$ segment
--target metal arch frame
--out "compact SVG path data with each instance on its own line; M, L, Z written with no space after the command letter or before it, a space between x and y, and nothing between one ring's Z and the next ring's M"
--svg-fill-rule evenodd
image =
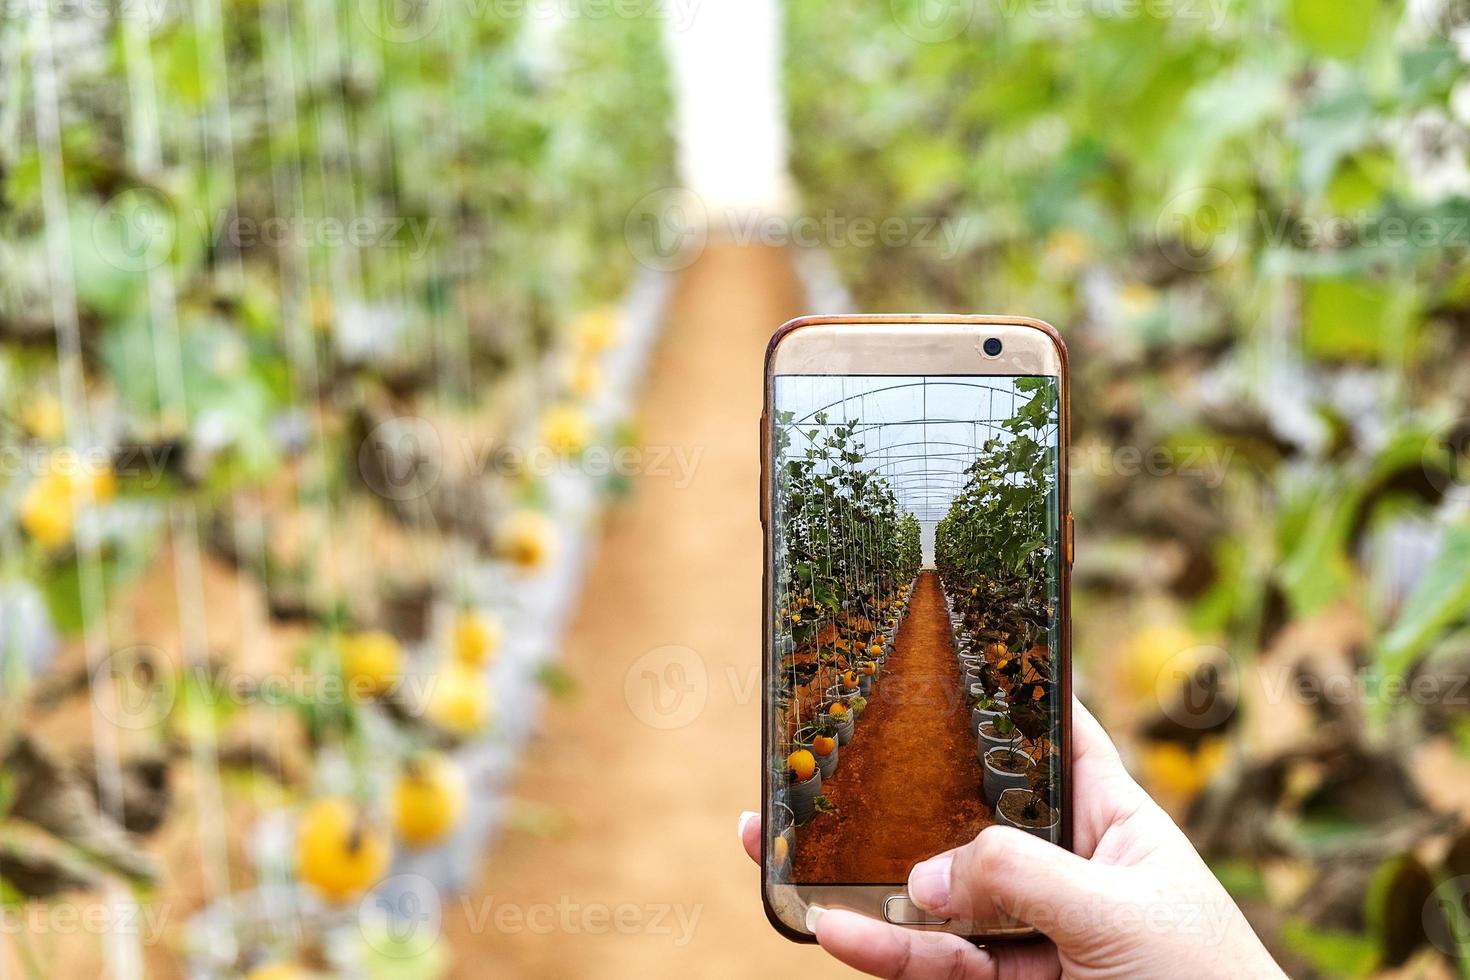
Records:
M845 417L850 401L865 402L869 397L918 388L922 394L920 417L865 422L860 419L850 428L855 437L879 431L896 426L918 426L924 434L919 440L863 448L871 454L872 463L863 467L889 484L903 508L925 522L941 519L947 502L952 502L963 486L964 457L980 452L981 441L927 440L928 425L955 425L982 428L1001 436L1012 435L1003 425L1004 420L994 418L994 395L1010 396L1013 406L1023 395L1015 390L961 376L936 375L920 377L840 397L807 411L802 417L776 426L787 432L794 430L810 444L811 440L803 429L815 427L826 429L849 425L846 418L837 421L815 422L813 416L841 406ZM938 419L927 417L927 392L931 385L974 389L990 393L990 419ZM893 450L922 446L923 452L891 456ZM916 461L924 463L921 468L899 471L892 467ZM933 454L929 449L942 446L953 447L959 451ZM930 465L931 461L953 461L954 466ZM800 453L789 453L785 459L800 459ZM905 486L918 480L923 480L923 487ZM846 376L830 376L844 381Z
M1013 396L1017 394L1014 390L1004 390L994 385L977 383L973 381L960 380L963 376L924 375L916 380L880 388L875 388L850 397L862 398L887 392L915 388L926 388L930 385L953 387L970 387ZM792 424L803 424L818 412L824 412L836 405L848 402L850 398L844 397L835 400L812 410L800 420L793 420ZM812 423L831 426L845 423Z

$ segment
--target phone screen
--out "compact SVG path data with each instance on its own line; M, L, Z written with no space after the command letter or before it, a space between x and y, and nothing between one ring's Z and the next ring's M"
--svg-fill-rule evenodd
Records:
M1059 402L1057 377L802 375L774 376L770 449L771 627L767 871L773 881L792 884L902 885L914 863L969 840L990 823L1008 823L1054 842L1059 841L1061 769L1061 507L1059 497Z

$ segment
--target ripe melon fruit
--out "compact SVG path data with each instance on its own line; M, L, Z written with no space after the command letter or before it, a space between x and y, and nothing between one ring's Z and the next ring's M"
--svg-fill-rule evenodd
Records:
M303 811L297 825L295 845L296 872L301 880L311 886L330 902L340 903L354 900L377 882L388 869L393 849L387 835L367 817L358 805L344 797L327 797L315 801Z
M816 770L815 756L809 751L802 748L791 753L787 759L788 767L794 775L798 782L804 782L811 777Z
M836 747L836 742L834 738L829 736L816 736L812 742L812 751L818 756L824 757L829 756Z
M559 540L559 533L555 522L546 514L533 510L521 510L511 515L501 527L497 536L499 549L502 555L519 568L526 571L535 571L543 567L556 552Z
M468 612L461 613L455 622L453 638L454 657L460 662L469 666L481 666L488 662L500 646L503 634L503 630L499 619L491 614Z
M477 733L486 726L493 708L492 694L488 680L480 670L456 662L452 662L444 666L429 689L425 714L435 725L448 732L464 737Z
M551 406L546 410L541 419L541 442L558 455L579 456L587 447L593 437L593 425L584 411L574 404L564 403Z
M343 676L352 686L354 693L364 693L370 696L379 696L388 692L402 676L402 653L398 641L389 633L379 630L352 632L341 637L338 644Z
M428 753L409 762L395 785L393 796L393 818L395 834L407 844L418 847L438 843L460 823L466 805L467 787L464 772L454 760L439 753Z
M321 975L295 962L287 961L276 961L255 968L245 975L245 980L315 980Z

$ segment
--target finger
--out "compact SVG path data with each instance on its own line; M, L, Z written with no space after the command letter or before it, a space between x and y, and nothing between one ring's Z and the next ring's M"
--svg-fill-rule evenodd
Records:
M843 963L868 974L893 980L928 980L935 977L944 980L997 980L996 962L989 952L950 934L901 928L850 911L834 909L821 911L814 921L810 915L808 921L823 949Z
M991 946L987 950L995 962L997 980L1058 980L1062 975L1057 948L1052 942L1037 941Z
M1074 851L1089 859L1106 829L1128 820L1142 811L1156 810L1148 795L1127 770L1113 741L1089 710L1075 697L1072 702L1072 724L1073 842Z
M760 814L750 811L745 811L740 814L738 822L738 835L746 852L752 860L759 864L761 860L761 819Z
M1092 714L1075 696L1072 700L1072 764L1079 781L1085 772L1090 779L1108 779L1119 777L1132 781L1111 738Z
M1087 910L1100 908L1114 889L1109 888L1116 869L1092 863L1059 847L1015 828L996 826L985 828L972 842L917 865L910 873L907 890L912 901L933 913L976 922L982 931L986 926L1028 926L1042 932L1062 946L1086 937Z

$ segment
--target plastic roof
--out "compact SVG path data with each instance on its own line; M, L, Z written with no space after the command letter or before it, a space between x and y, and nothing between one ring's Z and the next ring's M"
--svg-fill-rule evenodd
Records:
M981 444L991 437L1014 438L1000 425L1032 396L1015 390L1015 378L968 376L835 376L785 375L775 378L775 410L795 413L786 458L802 457L810 444L806 433L818 427L814 417L825 410L828 428L857 419L856 433L865 454L864 466L885 475L904 508L926 524L942 520L963 483L963 470L973 461Z

